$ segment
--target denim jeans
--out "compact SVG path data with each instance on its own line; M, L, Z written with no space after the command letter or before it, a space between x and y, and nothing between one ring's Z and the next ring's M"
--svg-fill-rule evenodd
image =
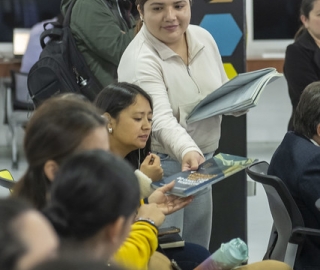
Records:
M160 226L163 227L175 226L181 229L181 235L184 240L188 242L194 243L202 246L208 249L209 247L211 233L212 221L212 213L213 209L211 187L209 187L197 193L197 194L189 205L182 209L170 215L166 216L166 221ZM156 153L160 158L162 167L164 171L164 177L167 177L173 174L177 173L181 171L181 164L176 160L171 158L168 154ZM212 157L214 153L205 154L205 158L207 159Z

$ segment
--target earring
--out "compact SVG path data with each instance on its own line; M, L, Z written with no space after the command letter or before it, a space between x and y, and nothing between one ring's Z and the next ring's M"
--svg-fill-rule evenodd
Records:
M144 22L143 19L142 15L141 17L140 15L140 19L142 23Z
M109 129L108 127L108 131L111 135L113 131L112 127L111 126Z

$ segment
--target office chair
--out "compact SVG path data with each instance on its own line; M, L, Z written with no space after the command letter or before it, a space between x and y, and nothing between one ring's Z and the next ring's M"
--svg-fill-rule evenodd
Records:
M16 182L5 179L1 177L0 178L0 186L4 187L8 189L12 189L14 187L15 183Z
M10 190L11 193L11 189L14 187L15 183L15 182L11 174L8 170L4 169L5 170L0 170L0 186L1 186Z
M5 84L6 91L5 92L5 123L7 123L11 134L12 161L12 168L17 170L18 166L18 160L17 137L17 128L25 126L29 118L29 114L32 112L34 107L30 97L29 96L27 86L27 74L15 71L11 71L11 82Z
M274 221L266 254L265 254L264 259L271 259L281 261L286 263L293 267L305 240L305 236L308 235L320 236L320 230L305 227L301 213L288 189L282 180L275 176L267 175L269 165L266 161L262 161L253 164L246 168L246 172L251 179L262 184L265 190L269 204L269 207Z

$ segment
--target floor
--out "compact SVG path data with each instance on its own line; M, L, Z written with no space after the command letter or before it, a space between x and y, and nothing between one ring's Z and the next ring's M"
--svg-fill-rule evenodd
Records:
M265 160L269 162L272 155L285 133L287 124L291 110L285 82L282 78L280 80L272 84L265 89L260 98L258 106L250 110L247 115L247 142L248 157L257 158L260 160ZM263 257L268 241L272 223L272 218L269 211L267 199L262 186L257 183L256 190L256 195L248 197L248 234L249 262L253 262L260 261ZM10 138L7 127L0 124L0 169L3 168L11 169L10 153L10 149L7 145ZM18 179L22 176L26 169L26 162L20 146L20 158L19 169L15 171L11 170L14 179ZM0 196L8 196L8 191L0 187ZM22 144L23 131L21 130L19 137L20 144ZM0 111L0 120L1 118L1 110Z

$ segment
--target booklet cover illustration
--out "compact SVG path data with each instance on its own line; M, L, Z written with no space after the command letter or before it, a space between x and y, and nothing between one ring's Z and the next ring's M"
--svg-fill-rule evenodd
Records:
M162 180L151 184L154 189L158 188L175 180L175 187L168 193L183 197L192 195L207 187L224 179L244 169L258 160L245 157L237 156L223 153L219 153L210 159L206 160L205 162L200 165L197 171L188 171L180 172Z

